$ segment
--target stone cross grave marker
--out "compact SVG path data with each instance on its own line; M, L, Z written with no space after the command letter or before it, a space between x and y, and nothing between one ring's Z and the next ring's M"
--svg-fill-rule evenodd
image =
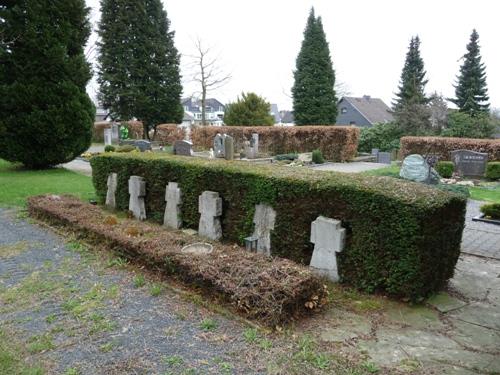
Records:
M480 177L484 176L486 166L488 159L488 155L489 154L466 150L456 150L451 152L451 157L455 167L455 171L461 176Z
M200 236L204 236L213 240L219 240L222 236L222 231L220 217L222 214L222 198L220 198L218 192L208 191L204 191L199 197L199 207L198 211L201 215L200 218L198 231Z
M225 152L224 137L219 133L215 136L214 141L214 154L216 158L224 158L225 156Z
M129 209L133 214L134 217L140 220L145 220L146 216L145 203L144 198L146 194L146 183L142 177L136 176L131 176L129 180L129 192L130 196L129 203Z
M233 160L234 158L234 138L228 135L224 135L224 149L225 159L228 160Z
M115 200L117 185L117 173L111 173L108 175L107 184L107 191L105 205L111 209L115 209L116 207L116 198Z
M177 140L176 142L175 140L173 151L175 155L192 156L192 146L193 146L192 142L184 140Z
M333 281L338 281L339 279L336 254L343 251L345 240L345 229L341 227L341 221L320 216L311 224L311 242L315 244L310 266Z
M276 215L275 210L271 207L267 205L263 204L258 204L255 208L255 212L253 220L255 227L253 237L257 238L257 252L262 253L268 256L272 255L271 254L271 231L274 230Z
M105 146L113 144L112 143L112 129L104 129L104 142Z
M166 202L166 206L164 216L164 226L175 229L179 229L182 225L180 205L182 202L182 194L181 190L176 182L169 182L166 188L165 198Z

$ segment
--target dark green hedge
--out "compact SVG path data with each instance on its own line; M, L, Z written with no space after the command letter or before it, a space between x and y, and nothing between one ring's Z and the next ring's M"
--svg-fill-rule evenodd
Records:
M309 241L311 222L321 215L342 220L342 224L346 229L346 247L339 260L339 270L342 281L367 291L384 291L389 294L415 300L441 288L452 275L459 255L465 212L465 199L457 195L430 188L420 184L384 177L370 177L266 165L250 165L243 162L232 162L175 156L161 156L153 154L109 154L92 158L93 180L100 202L105 200L107 175L113 172L118 173L117 203L119 209L127 209L129 197L126 184L130 175L144 176L147 183L146 206L148 217L159 221L163 218L165 189L169 181L178 182L183 193L182 215L185 227L197 228L199 218L198 209L198 196L205 190L218 191L223 199L222 227L225 240L240 242L254 231L252 222L255 205L262 202L271 205L277 212L275 229L272 233L272 254L308 264L314 247Z
M486 171L485 176L489 179L493 180L497 180L500 179L500 162L488 162L486 167Z
M454 170L454 166L453 162L449 161L439 161L436 165L435 169L439 174L441 177L446 178L451 178L453 174Z

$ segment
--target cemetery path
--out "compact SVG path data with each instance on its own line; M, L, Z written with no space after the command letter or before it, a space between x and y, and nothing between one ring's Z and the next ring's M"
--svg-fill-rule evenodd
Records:
M500 226L492 224L472 221L472 218L480 214L480 206L488 202L475 201L469 199L467 203L466 224L462 239L462 252L464 253L496 259L500 261Z

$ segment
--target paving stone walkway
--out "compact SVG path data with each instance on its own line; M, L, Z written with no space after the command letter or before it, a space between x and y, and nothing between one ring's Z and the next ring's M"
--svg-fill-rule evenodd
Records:
M465 253L492 258L500 260L500 226L492 224L472 221L472 217L476 216L480 214L479 207L487 202L468 200L466 218L466 223L462 240L462 252Z

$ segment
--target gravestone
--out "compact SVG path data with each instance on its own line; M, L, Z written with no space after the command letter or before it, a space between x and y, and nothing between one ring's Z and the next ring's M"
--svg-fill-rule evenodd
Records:
M403 162L400 172L400 176L405 179L418 182L425 182L429 177L429 166L421 155L413 154L406 157Z
M270 256L271 254L271 231L274 230L276 215L275 210L271 207L267 205L263 204L258 204L255 208L253 222L255 226L253 237L257 239L257 252Z
M377 148L373 148L371 151L371 155L376 157L376 160L378 155L378 154L380 150Z
M175 155L192 156L192 146L193 146L192 142L183 140L177 140L176 142L175 140L173 151Z
M108 129L104 129L104 144L105 146L110 145L112 145L112 129L106 128Z
M485 170L488 159L488 155L489 154L466 150L456 150L451 152L451 157L454 164L455 170L460 176L480 177L484 176Z
M225 152L224 137L219 133L215 136L214 141L214 154L216 158L225 158Z
M253 149L253 150L255 157L257 157L259 152L259 134L257 133L253 133L252 136L250 145Z
M146 140L135 140L134 143L135 147L139 148L140 152L151 151L152 149L151 142L150 142Z
M199 197L199 207L198 211L201 215L199 225L198 232L200 236L204 236L213 240L217 240L222 238L222 231L220 217L222 214L222 198L219 197L219 193L211 191L204 191Z
M119 127L118 124L114 123L113 123L111 128L112 132L112 143L114 144L118 144L119 142L120 135L119 131Z
M107 184L107 191L105 204L108 208L115 209L116 207L116 200L115 198L117 186L117 173L112 173L108 175Z
M182 223L180 205L182 202L182 194L181 190L176 182L169 182L166 188L165 199L166 205L164 216L164 226L175 229L179 229L181 227Z
M129 192L130 196L129 203L129 209L133 214L134 217L140 220L145 220L146 216L145 203L144 198L146 194L146 183L142 177L136 176L131 176L129 180Z
M391 164L391 153L387 152L378 152L377 155L377 163L387 164Z
M228 160L233 160L234 158L234 138L228 135L224 135L224 149L225 159Z
M333 281L338 281L339 279L337 261L337 253L342 252L345 242L345 229L341 227L341 221L320 216L311 224L311 234L310 241L315 244L310 266Z
M244 152L247 159L255 159L256 155L255 152L255 148L251 146L251 141L246 140L245 142L244 140Z

